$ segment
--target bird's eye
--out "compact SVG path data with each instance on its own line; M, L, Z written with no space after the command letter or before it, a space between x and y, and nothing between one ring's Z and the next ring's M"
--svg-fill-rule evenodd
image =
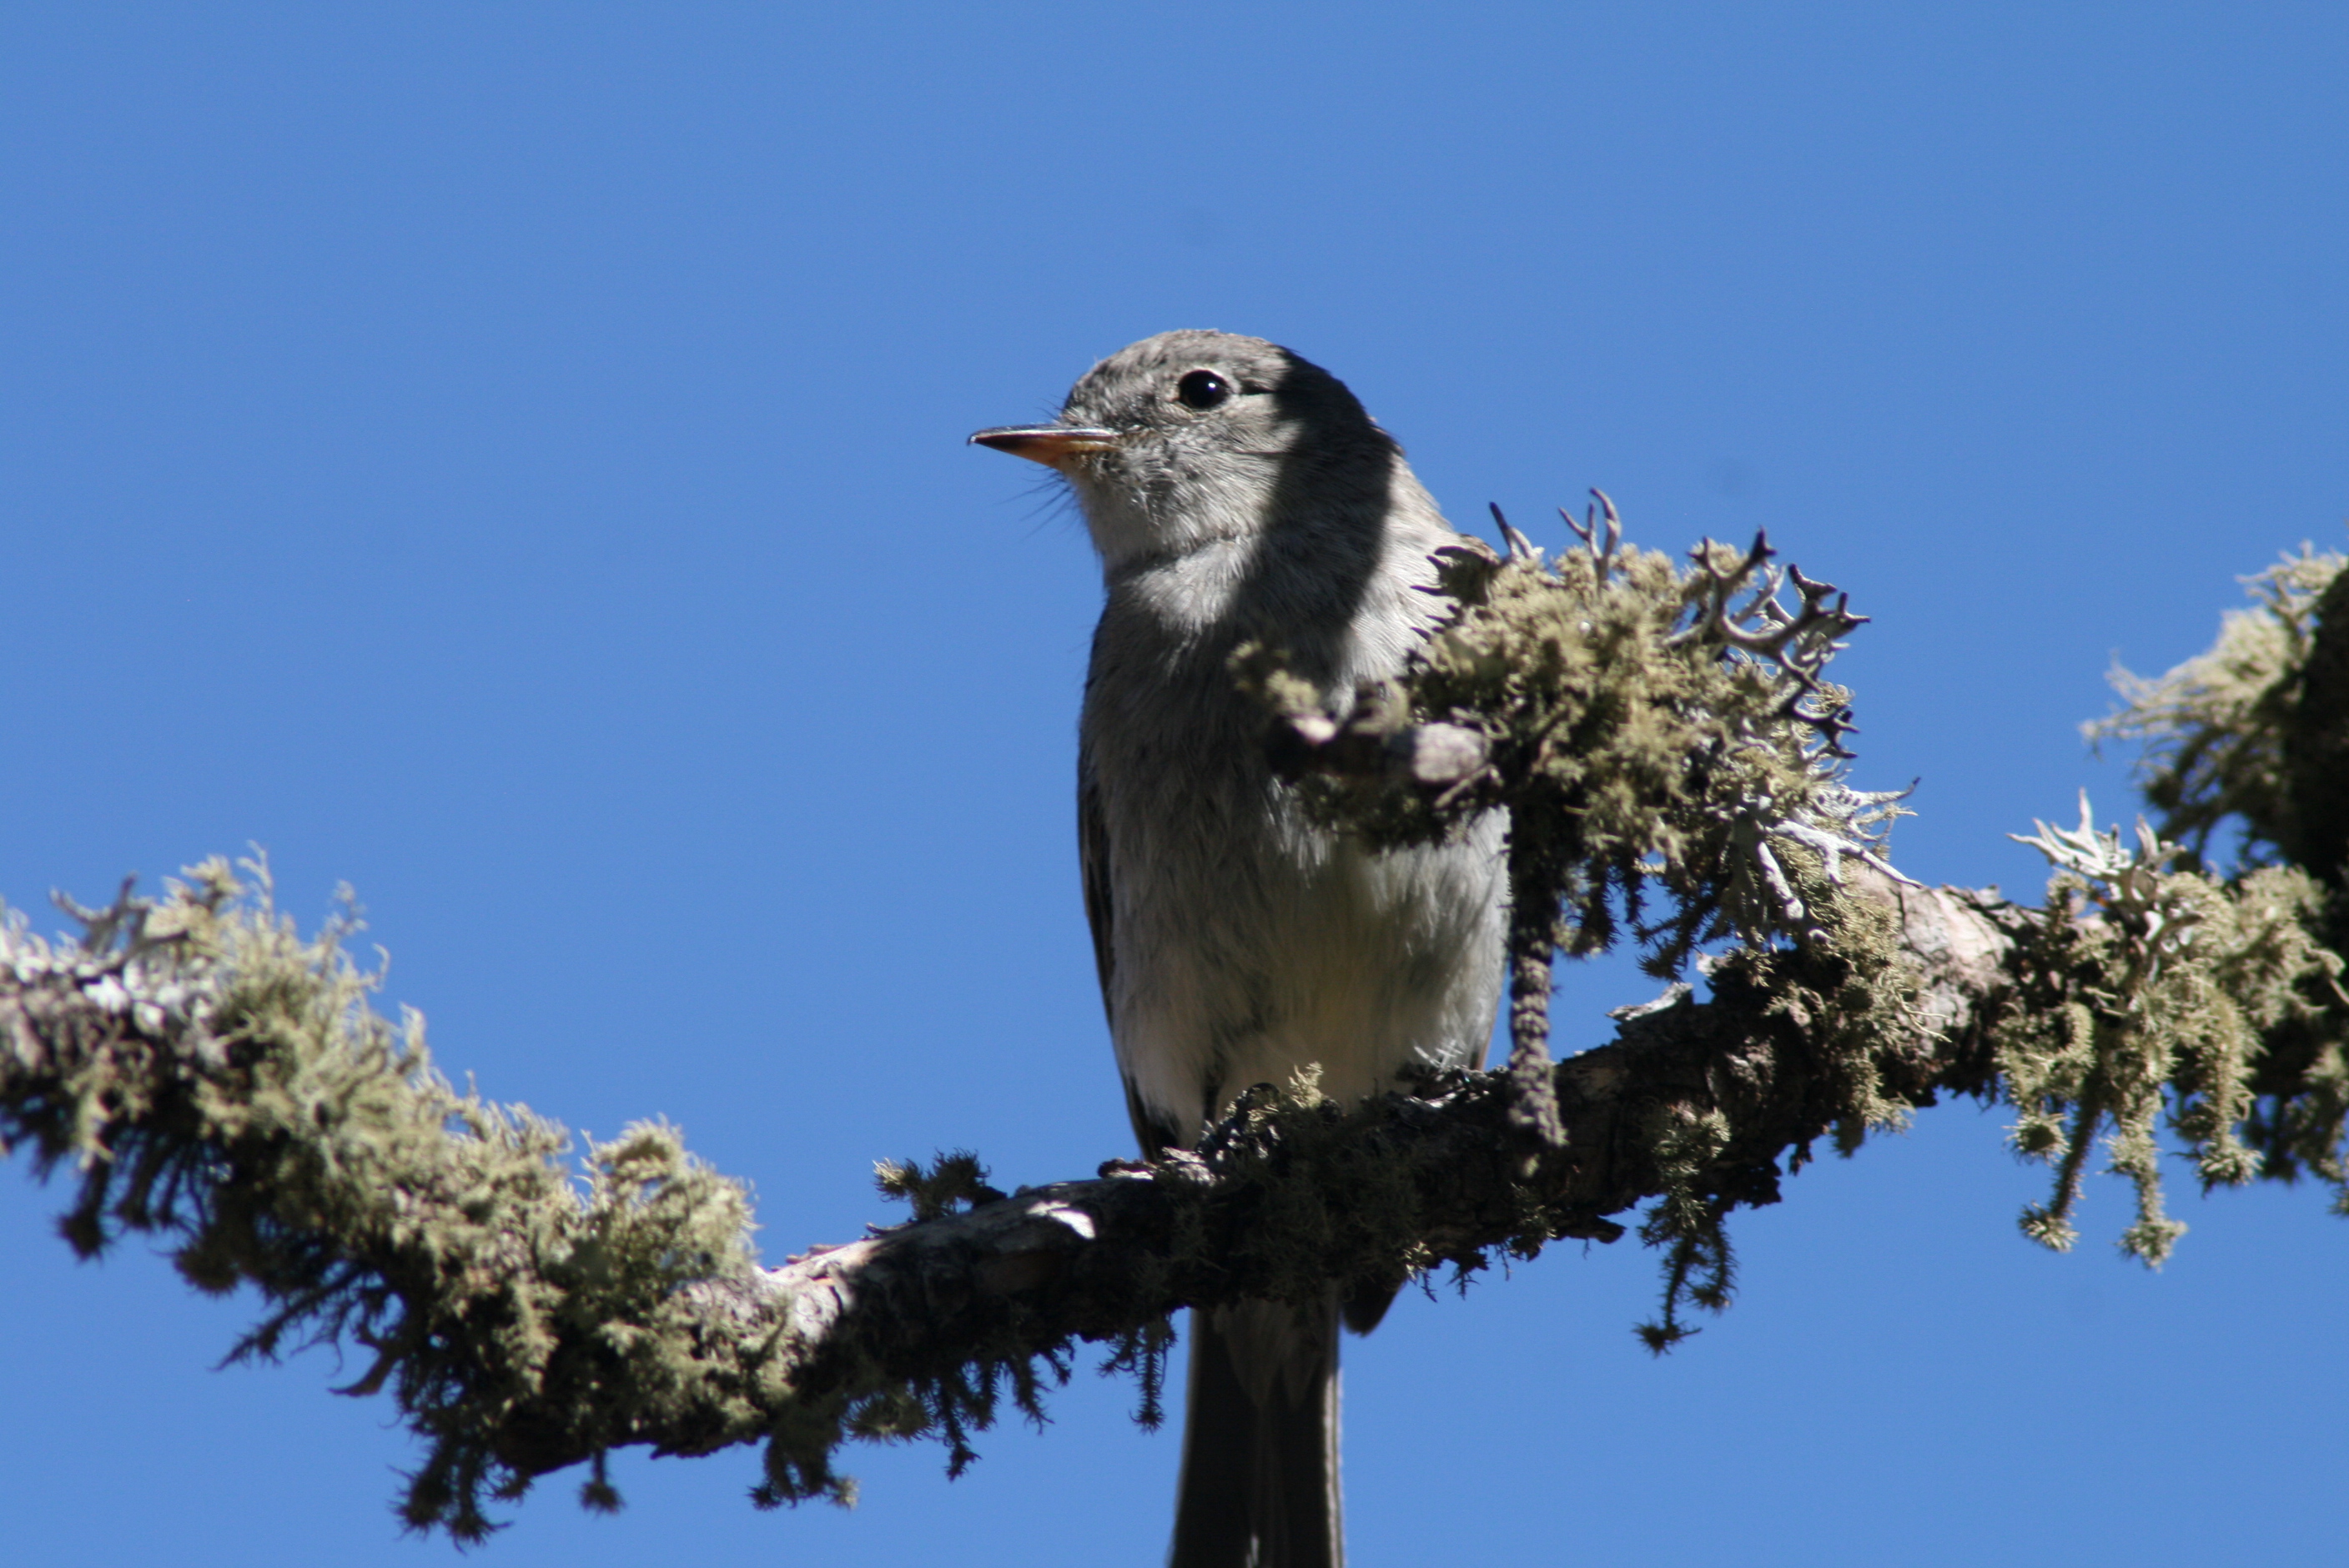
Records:
M1210 409L1226 401L1232 394L1233 388L1227 380L1213 371L1200 369L1185 373L1177 383L1176 395L1182 403L1195 410Z

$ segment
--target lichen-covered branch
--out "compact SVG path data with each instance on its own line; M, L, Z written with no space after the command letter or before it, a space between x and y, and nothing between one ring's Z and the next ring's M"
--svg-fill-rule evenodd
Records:
M1507 556L1471 541L1439 552L1439 589L1456 608L1400 682L1332 695L1291 673L1279 648L1250 645L1235 656L1235 675L1267 705L1274 758L1326 822L1386 845L1442 840L1484 811L1508 817L1510 1071L1519 1088L1518 1121L1544 1143L1559 1133L1547 1094L1549 982L1553 958L1610 949L1628 929L1651 974L1675 978L1704 943L1804 941L1816 927L1790 865L1816 865L1832 883L1847 856L1889 872L1876 853L1896 795L1854 792L1840 774L1851 726L1848 694L1823 677L1842 637L1862 624L1833 586L1776 564L1765 537L1743 551L1706 541L1684 565L1625 543L1613 502L1599 493L1585 521L1566 519L1578 543L1549 558L1498 514Z
M1529 1257L1553 1237L1619 1235L1609 1215L1693 1179L1752 1202L1775 1181L1775 1153L1820 1135L1843 1103L1819 1092L1806 1030L1751 971L1711 1006L1682 1001L1627 1022L1622 1041L1557 1070L1566 1144L1529 1168L1512 1129L1506 1076L1461 1074L1350 1116L1309 1092L1255 1093L1200 1147L1149 1167L1113 1163L1099 1178L997 1194L962 1161L934 1175L887 1173L929 1217L766 1270L751 1256L742 1191L689 1159L670 1130L638 1127L568 1170L561 1128L455 1092L429 1068L420 1038L377 1016L334 931L307 942L216 861L154 905L126 897L92 917L81 944L52 946L11 927L0 950L0 1130L46 1170L73 1168L81 1186L65 1231L85 1251L129 1230L163 1233L187 1277L207 1289L258 1285L267 1312L243 1349L264 1355L291 1338L351 1341L375 1357L350 1392L390 1391L429 1449L405 1505L410 1521L478 1536L485 1502L565 1464L595 1462L588 1501L610 1502L601 1456L628 1444L678 1453L763 1440L771 1501L842 1492L832 1455L845 1438L936 1431L954 1442L991 1418L999 1391L1029 1408L1085 1339L1147 1358L1165 1315L1181 1305L1321 1295L1330 1280L1395 1282L1444 1264L1473 1272L1497 1252ZM1719 1126L1723 1135L1672 1178L1659 1165L1658 1127ZM1957 903L1919 896L1970 932L1947 947L1975 961L1997 937ZM1834 988L1834 965L1789 957L1788 985ZM1920 1040L1898 1083L1922 1093L1939 1070ZM1980 976L1949 965L1951 1006L1964 1009Z
M1682 1309L1724 1305L1733 1282L1726 1222L1737 1208L1773 1202L1823 1139L1845 1153L1948 1092L2007 1101L2018 1150L2054 1166L2054 1191L2025 1227L2056 1245L2098 1140L2141 1201L2124 1246L2157 1262L2178 1233L2160 1210L2157 1138L2182 1144L2206 1183L2315 1174L2348 1193L2349 998L2341 991L2336 882L2287 864L2178 871L2162 839L2042 828L2035 840L2058 869L2042 906L1905 883L1877 853L1889 799L1852 791L1837 770L1849 716L1821 671L1848 618L1823 586L1789 573L1802 604L1779 610L1764 552L1701 551L1690 570L1620 547L1609 513L1560 563L1463 556L1454 588L1468 604L1406 686L1329 706L1261 653L1245 672L1272 709L1274 754L1336 820L1391 842L1506 809L1529 853L1522 950L1591 951L1628 930L1661 974L1700 973L1619 1018L1615 1041L1557 1064L1521 1051L1507 1072L1434 1078L1351 1112L1320 1099L1310 1079L1250 1091L1195 1150L1004 1194L968 1155L881 1173L916 1214L910 1223L768 1268L751 1251L747 1198L656 1123L577 1151L559 1125L456 1091L431 1068L419 1026L381 1017L336 924L305 939L272 910L264 872L205 864L156 903L122 894L67 943L0 927L0 1140L78 1183L62 1231L86 1253L129 1232L159 1234L200 1288L257 1287L264 1313L240 1352L334 1340L368 1355L351 1393L388 1392L426 1448L404 1504L409 1522L474 1539L490 1528L486 1505L562 1467L587 1463L586 1502L614 1505L604 1457L629 1445L676 1454L762 1444L765 1502L847 1494L835 1456L847 1439L938 1435L959 1463L1004 1400L1031 1412L1087 1345L1140 1379L1149 1418L1174 1309L1247 1299L1309 1299L1448 1268L1461 1277L1564 1236L1614 1240L1632 1223L1666 1254L1663 1314L1642 1331L1659 1349L1686 1333ZM2319 796L2285 784L2298 842L2318 842ZM2321 626L2283 679L2313 692L2328 638ZM2186 728L2179 742L2207 756L2219 742Z
M1506 1074L1461 1074L1348 1115L1300 1087L1253 1093L1199 1149L1147 1167L1112 1162L1099 1178L996 1193L969 1161L888 1175L929 1217L769 1269L751 1256L742 1191L689 1158L669 1129L637 1127L567 1169L561 1128L455 1092L429 1068L420 1040L375 1015L333 932L306 943L215 862L157 906L126 899L98 914L84 944L52 947L12 929L0 954L0 1132L82 1183L66 1233L87 1251L128 1230L167 1234L182 1272L206 1289L257 1284L267 1312L243 1349L264 1355L288 1339L350 1341L376 1357L351 1392L388 1389L428 1448L405 1504L409 1520L472 1538L489 1528L483 1504L560 1467L590 1461L589 1502L612 1503L602 1456L631 1444L678 1454L763 1442L768 1501L845 1493L833 1455L847 1438L939 1434L962 1456L1004 1398L1030 1409L1088 1340L1146 1371L1175 1307L1249 1298L1317 1297L1330 1282L1395 1282L1445 1264L1464 1274L1563 1236L1613 1240L1627 1212L1658 1199L1649 1233L1687 1253L1658 1342L1678 1336L1677 1298L1718 1306L1727 1284L1718 1221L1734 1208L1769 1202L1822 1137L1844 1145L1946 1092L1991 1093L2036 915L1970 894L1854 877L1845 928L1905 954L1903 994L1881 995L1837 944L1733 953L1711 966L1712 1000L1678 992L1622 1019L1619 1039L1554 1069L1562 1144L1526 1160Z
M1702 543L1684 567L1626 545L1604 496L1555 562L1503 522L1509 551L1456 550L1444 585L1463 606L1402 682L1336 702L1286 674L1275 652L1248 650L1239 673L1268 705L1276 760L1330 820L1389 842L1434 839L1482 809L1510 813L1512 1065L1521 1079L1545 1033L1550 950L1596 951L1630 926L1652 973L1677 977L1703 944L1734 937L1735 947L1698 963L1710 975L1780 962L1770 954L1834 953L1870 1006L1836 1023L1856 1044L1821 1061L1854 1074L1842 1145L1902 1113L1868 1085L1868 1061L1923 1025L1907 1007L1907 957L1872 937L1844 890L1846 861L1898 882L1879 851L1898 795L1854 791L1843 779L1849 697L1823 676L1841 637L1861 624L1830 586L1772 566L1764 541L1745 552ZM2133 706L2091 732L2147 740L2147 791L2198 851L2222 823L2236 822L2255 853L2231 879L2202 874L2199 856L2141 827L2137 850L2083 823L2032 836L2058 870L2044 908L2013 919L2012 1003L1985 1026L1996 1091L2015 1108L2014 1147L2056 1167L2053 1196L2023 1215L2024 1232L2051 1247L2072 1244L2070 1214L2101 1137L2110 1169L2134 1182L2139 1211L2123 1249L2158 1264L2183 1229L2164 1213L2158 1158L2164 1118L2208 1185L2312 1171L2342 1190L2349 1065L2343 1053L2344 848L2349 828L2349 602L2340 558L2303 552L2251 582L2259 603L2227 616L2219 647L2155 682L2117 676ZM1722 1222L1734 1199L1693 1183L1654 1207L1642 1235L1671 1249L1660 1346L1679 1334L1677 1307L1725 1301L1733 1264ZM1703 1129L1661 1128L1672 1150L1702 1149ZM1666 913L1642 921L1641 899L1662 892Z

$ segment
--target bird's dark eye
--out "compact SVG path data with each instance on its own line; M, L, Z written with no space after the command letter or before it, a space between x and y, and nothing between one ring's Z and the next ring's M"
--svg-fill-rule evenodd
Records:
M1227 380L1213 371L1200 369L1188 372L1180 378L1176 390L1179 400L1193 410L1206 410L1220 405L1232 395L1233 388Z

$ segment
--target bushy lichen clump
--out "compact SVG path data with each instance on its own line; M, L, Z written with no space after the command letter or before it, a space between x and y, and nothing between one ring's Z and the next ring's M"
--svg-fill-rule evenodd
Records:
M1601 495L1568 549L1549 558L1505 523L1508 557L1472 544L1444 552L1439 587L1459 608L1433 634L1398 687L1354 693L1345 728L1359 735L1464 734L1476 766L1434 780L1340 765L1296 769L1323 820L1386 844L1434 840L1479 811L1505 810L1509 820L1511 1059L1526 1127L1554 1145L1561 1133L1548 1097L1547 1005L1554 954L1595 954L1630 936L1650 973L1674 980L1707 944L1729 944L1744 981L1768 974L1816 1045L1814 1059L1845 1147L1905 1116L1908 1105L1883 1089L1879 1057L1911 1048L1926 1026L1912 1006L1916 984L1882 910L1846 895L1841 862L1854 858L1897 880L1878 853L1898 795L1857 793L1844 779L1850 694L1824 677L1842 636L1861 624L1833 586L1775 566L1764 539L1744 550L1706 541L1683 562L1623 543L1613 507ZM1657 1347L1681 1336L1680 1306L1725 1305L1734 1267L1723 1222L1741 1195L1709 1181L1729 1131L1663 1116L1652 1130L1671 1186L1645 1220L1643 1236L1668 1250L1663 1319L1641 1330ZM1329 737L1330 700L1285 671L1276 650L1247 649L1239 669L1290 727Z
M2137 778L2163 837L2182 844L2198 860L2230 822L2252 862L2281 854L2331 882L2340 868L2305 855L2292 746L2323 603L2348 558L2303 546L2244 582L2255 603L2226 612L2212 647L2152 679L2116 666L2111 676L2125 703L2117 712L2084 727L2091 741L2127 740L2142 744Z
M1485 765L1440 789L1401 789L1381 776L1310 775L1308 793L1325 819L1385 844L1437 839L1474 814L1498 807L1511 811L1513 852L1537 849L1561 913L1555 933L1564 952L1588 954L1612 947L1627 925L1656 975L1677 975L1700 944L1735 934L1754 940L1806 935L1816 924L1785 867L1789 860L1816 861L1832 875L1842 854L1873 859L1895 795L1858 795L1842 779L1850 695L1822 675L1844 634L1860 624L1831 586L1773 566L1766 541L1744 550L1706 541L1685 563L1622 542L1611 510L1577 528L1584 542L1552 558L1522 543L1506 559L1475 543L1444 552L1440 587L1460 608L1433 634L1399 689L1354 693L1355 725L1386 732L1440 724L1480 737ZM1293 717L1322 710L1329 698L1280 671L1278 650L1249 649L1241 668L1276 710ZM1790 581L1801 602L1790 610L1777 601Z
M2349 804L2342 744L2349 727L2349 558L2306 546L2244 582L2255 603L2226 614L2214 646L2152 680L2115 671L2125 707L2086 728L2091 738L2141 741L2140 786L2160 816L2158 833L2140 823L2135 850L2083 819L2078 830L2041 829L2032 839L2058 866L2043 915L2023 932L2014 998L1994 1035L2017 1150L2057 1167L2052 1199L2024 1214L2025 1233L2058 1248L2073 1241L2070 1215L2092 1143L2104 1126L2110 1166L2137 1186L2137 1216L2120 1244L2147 1263L2159 1263L2182 1228L2161 1212L2158 1169L2162 1128L2184 1146L2205 1186L2313 1175L2334 1187L2336 1212L2349 1215L2349 995L2342 988Z
M2261 868L2229 882L2163 867L2178 851L2140 823L2135 848L2093 826L2085 797L2077 830L2042 828L2031 840L2058 865L2044 909L2021 930L2013 989L1992 1032L2002 1097L2018 1113L2010 1136L2017 1151L2057 1169L2050 1201L2024 1211L2024 1233L2060 1251L2076 1239L2071 1216L2100 1130L2111 1170L2134 1184L2137 1215L2119 1241L2127 1253L2158 1266L2186 1228L2165 1214L2159 1165L2164 1127L2183 1145L2205 1187L2240 1184L2261 1173L2261 1153L2244 1136L2269 1039L2282 1032L2333 1034L2337 1062L2340 957L2317 942L2327 903L2322 888L2297 868ZM2337 1181L2340 1129L2337 1119L2309 1163Z
M167 1234L180 1273L209 1293L257 1284L266 1311L233 1354L267 1357L287 1342L353 1342L375 1357L348 1392L368 1394L388 1385L428 1448L402 1506L407 1519L474 1539L486 1531L483 1494L515 1492L528 1479L498 1457L521 1446L502 1426L516 1415L588 1438L573 1456L597 1460L585 1500L610 1504L599 1452L633 1439L620 1411L691 1401L709 1411L713 1441L747 1441L761 1429L755 1401L722 1382L740 1364L695 1355L685 1284L740 1274L753 1266L746 1192L687 1154L673 1129L642 1123L571 1165L571 1136L556 1123L455 1091L431 1067L416 1016L398 1028L368 1006L377 981L345 953L348 917L305 939L269 906L265 867L252 863L244 881L213 860L157 903L125 897L109 910L82 912L90 927L81 944L50 945L11 917L0 946L11 989L1 1037L0 1146L28 1145L36 1171L71 1166L79 1189L60 1229L85 1255L128 1231Z

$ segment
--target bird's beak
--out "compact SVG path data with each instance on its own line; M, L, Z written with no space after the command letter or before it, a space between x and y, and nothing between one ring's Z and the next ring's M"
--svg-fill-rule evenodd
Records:
M1073 455L1113 449L1119 443L1118 433L1104 428L1052 424L1037 426L992 428L978 430L968 438L969 444L978 444L1057 468Z

